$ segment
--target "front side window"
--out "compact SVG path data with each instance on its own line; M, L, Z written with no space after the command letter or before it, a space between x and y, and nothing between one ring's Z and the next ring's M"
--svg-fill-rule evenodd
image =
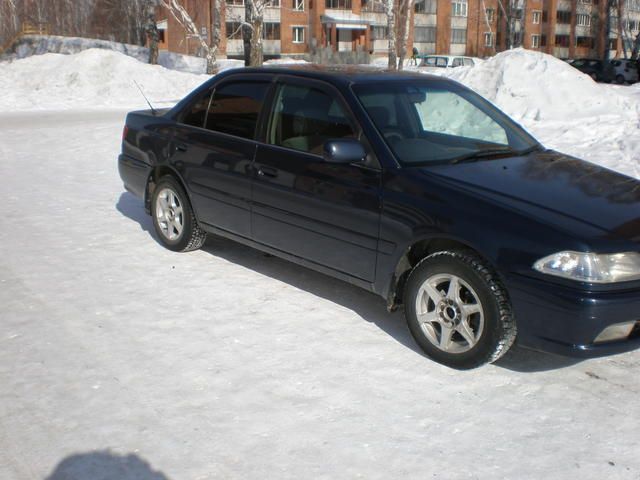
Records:
M253 140L259 114L270 84L266 81L239 81L220 86L215 89L206 118L205 128L218 132Z
M436 57L430 56L425 59L424 63L426 66L435 67L439 67L443 68L447 67L447 58L445 57Z
M507 117L488 102L473 92L442 83L433 86L413 80L409 82L385 82L381 84L362 84L353 87L359 100L400 163L409 166L452 161L472 155L496 152L516 153L537 146L537 142Z
M342 106L337 100L324 91L313 87L290 85L281 85L277 93L267 132L267 143L314 154L321 154L324 143L330 139L349 138L356 138L355 130Z

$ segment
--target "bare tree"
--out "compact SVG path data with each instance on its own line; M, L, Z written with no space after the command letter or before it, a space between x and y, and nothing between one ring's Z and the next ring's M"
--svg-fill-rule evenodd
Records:
M396 20L396 36L397 58L397 70L403 70L404 66L404 62L407 55L408 41L414 0L399 0L398 9L398 14Z
M158 64L159 48L158 46L159 42L159 33L157 25L155 11L156 13L156 7L155 2L149 1L145 7L147 17L145 27L149 45L149 63L153 65Z
M244 18L237 15L234 17L230 17L231 20L241 25L244 50L245 66L261 66L264 58L263 51L264 15L267 7L271 6L273 0L245 0L244 5Z
M387 19L387 29L389 38L388 45L388 68L391 70L397 70L397 32L396 27L397 23L396 18L396 0L385 0L385 12Z
M206 36L197 27L191 16L179 0L160 0L160 2L174 18L183 28L187 34L198 41L202 52L203 52L207 62L206 72L211 75L217 71L217 63L216 56L219 44L220 32L212 33L211 38L208 43ZM216 10L215 16L219 19L219 9L218 5L221 0L215 0ZM208 30L211 28L213 21L208 21ZM211 12L211 8L208 8L208 12Z

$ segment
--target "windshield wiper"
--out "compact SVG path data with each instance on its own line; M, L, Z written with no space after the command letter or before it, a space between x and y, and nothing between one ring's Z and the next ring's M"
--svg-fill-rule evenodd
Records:
M525 155L537 150L541 149L541 146L538 144L531 147L518 151L508 148L484 149L462 155L451 160L451 163L454 164L478 160L479 159L492 157L502 155L507 155L518 156Z
M515 150L508 148L502 148L498 149L486 149L480 150L459 156L451 160L451 164L464 163L462 162L474 161L478 159L496 156L499 155L517 155L517 152Z

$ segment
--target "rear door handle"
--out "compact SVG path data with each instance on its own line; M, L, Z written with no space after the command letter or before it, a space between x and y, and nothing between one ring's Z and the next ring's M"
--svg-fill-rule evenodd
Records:
M258 171L258 175L264 177L268 177L273 178L277 177L278 173L278 170L274 168L265 166L259 166Z

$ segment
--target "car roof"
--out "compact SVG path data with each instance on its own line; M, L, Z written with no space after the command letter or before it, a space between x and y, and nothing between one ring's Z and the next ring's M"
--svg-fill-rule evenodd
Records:
M236 74L243 75L260 74L289 75L322 80L334 84L369 83L416 79L442 82L457 83L443 77L408 71L393 71L382 67L363 65L340 65L330 66L314 64L295 64L291 65L282 64L269 66L243 68L227 70L215 78Z

